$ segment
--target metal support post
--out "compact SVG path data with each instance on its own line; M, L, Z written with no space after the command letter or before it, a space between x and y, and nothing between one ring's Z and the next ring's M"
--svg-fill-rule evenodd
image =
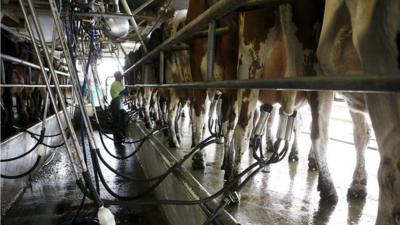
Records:
M72 152L68 143L68 139L62 125L61 119L59 114L55 112L57 122L59 126L60 130L66 146L69 158L70 158L73 171L76 178L78 180L80 179L78 175L77 169L74 163L74 158ZM32 42L34 47L35 52L38 57L39 64L46 84L50 99L54 109L56 110L55 98L52 93L51 90L49 81L46 75L46 71L44 65L40 56L40 52L36 43L37 42ZM26 21L28 21L28 17L24 6L22 0L18 0L21 7L21 10ZM32 31L31 24L27 22L27 26L30 37L34 40L34 35Z
M160 54L160 65L159 69L160 68L159 72L160 84L163 84L164 82L165 70L164 72L165 68L165 55L163 51L161 51Z
M215 80L214 73L214 67L215 47L215 42L216 34L215 36L216 26L216 22L215 20L211 22L210 22L209 26L208 35L208 39L207 58L207 75L208 81L213 81Z
M149 52L148 51L144 42L139 31L139 28L130 9L128 4L127 4L126 0L120 0L126 12L131 16L130 20L137 35L141 44L142 44L143 48L145 53Z

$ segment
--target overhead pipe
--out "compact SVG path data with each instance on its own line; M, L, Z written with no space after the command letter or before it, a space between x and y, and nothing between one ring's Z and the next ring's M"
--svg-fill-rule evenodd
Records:
M147 84L125 85L129 87L168 88L207 88L230 89L250 89L248 88L271 90L289 90L312 91L333 91L356 92L382 93L389 92L400 93L400 74L395 75L375 76L368 75L362 76L328 76L306 77L277 78L265 79L233 80L205 82L196 82L174 83L161 85L157 84Z
M30 62L11 56L1 53L0 56L3 59L7 61L15 62L16 63L21 64L37 69L41 69L40 66ZM62 72L60 71L56 71L55 69L55 73L61 75L70 77L69 73ZM49 68L45 67L45 71L48 72L49 70Z
M120 0L124 8L127 13L127 14L131 16L130 20L137 35L145 53L149 52L148 51L147 48L139 31L139 28L133 15L128 4L127 4L126 0Z
M280 3L282 0L244 0L240 1L236 0L220 0L214 4L203 13L197 17L188 24L181 29L173 36L169 38L155 48L123 72L123 75L141 65L145 62L159 55L159 52L172 45L182 41L186 38L192 37L195 33L195 32L199 31L212 21L216 20L233 11L241 7L243 7L249 4L257 4L276 3Z

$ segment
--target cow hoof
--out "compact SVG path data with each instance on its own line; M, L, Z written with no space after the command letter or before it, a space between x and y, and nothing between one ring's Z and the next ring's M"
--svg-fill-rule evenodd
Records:
M348 190L347 197L350 199L365 199L367 195L366 188L366 186L365 185L357 184L353 184Z
M309 170L313 171L317 171L318 169L318 165L316 160L314 159L309 159L308 166Z
M218 139L217 137L216 143L219 144L224 144L224 137L219 137Z
M153 128L153 126L151 122L146 122L145 125L146 128L151 129Z
M321 179L319 176L319 180L317 188L320 193L321 202L322 201L328 203L334 204L337 203L338 199L338 197L335 189L332 183L331 182L327 182L321 181Z
M232 192L228 194L230 195L225 194L225 197L229 198L230 201L229 202L228 206L237 206L240 202L240 195L239 193L235 191L236 192Z
M298 154L296 151L295 153L291 152L288 158L289 162L297 162L299 159Z
M179 144L174 142L175 141L169 140L169 147L172 148L178 148L181 146Z
M192 168L195 170L204 170L205 168L205 162L202 160L193 160L192 163Z

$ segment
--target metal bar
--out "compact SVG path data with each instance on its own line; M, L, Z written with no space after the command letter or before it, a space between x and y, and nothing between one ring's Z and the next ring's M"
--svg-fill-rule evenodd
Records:
M400 92L400 74L395 75L377 76L333 76L311 77L281 78L244 80L230 80L206 82L194 82L176 83L160 85L156 84L148 84L126 85L128 86L139 87L162 88L204 88L227 89L241 89L239 88L247 89L252 88L256 89L279 90L291 90L314 91L334 91L357 92L374 92L378 93L383 92Z
M60 40L66 61L68 65L69 70L71 74L71 80L73 85L73 89L79 106L81 109L81 113L83 118L84 124L87 130L88 138L90 146L97 149L97 145L94 139L94 134L93 129L86 111L80 87L78 76L74 68L70 53L68 49L66 40L66 36L63 29L61 24L62 24L59 13L57 12L57 8L54 0L49 0L52 14ZM78 151L80 159L83 159L82 152ZM79 149L79 146L76 148ZM30 1L32 0L27 0Z
M0 84L0 88L9 88L13 87L28 88L44 88L48 86L46 85L37 85L21 84ZM59 85L59 87L64 88L68 88L73 86L71 85ZM50 87L57 87L54 85L50 85Z
M11 56L1 53L0 56L3 59L8 61L15 62L19 64L21 64L37 69L41 69L40 66L27 61L16 58L12 56ZM70 76L69 73L67 73L59 71L55 71L55 73L61 75L66 76ZM49 69L45 67L45 71L48 72L49 70Z
M214 66L215 46L215 41L216 35L215 37L216 26L216 22L215 20L211 22L210 21L208 33L208 38L207 57L207 75L208 81L214 81Z
M230 30L230 28L228 27L222 27L220 28L216 28L215 33L216 36L221 35L229 32ZM197 32L196 32L193 37L207 37L209 32L209 30L205 30Z
M123 18L130 19L132 16L128 14L116 13L98 13L94 12L88 13L75 12L74 11L73 16L80 17L88 17L86 16L93 17L111 18Z
M148 51L147 48L139 31L139 28L129 7L129 6L126 1L127 0L120 0L126 12L131 16L130 20L137 35L145 53L149 52Z
M87 172L88 170L81 151L80 152L80 147L78 139L74 130L73 123L72 125L71 119L67 112L65 103L63 100L61 91L59 87L59 83L58 78L55 73L53 66L50 62L49 51L44 47L44 55L49 67L51 75L55 85L56 94L60 100L62 111L64 112L64 116L73 141L74 145L81 167L84 172ZM43 46L45 46L43 32L40 24L37 17L36 11L33 5L31 0L26 0L28 4L29 8L31 12L31 16L38 35L39 39ZM21 2L21 6L23 6L22 0L18 0ZM45 85L50 85L47 81ZM63 36L59 34L59 37L62 38ZM47 80L47 76L44 76L46 79ZM36 53L39 55L39 52ZM67 139L64 140L67 141Z
M133 16L134 14L134 16L144 9L146 7L152 3L153 2L155 1L153 0L149 0L145 2L136 8L132 13Z
M161 51L160 54L160 63L159 68L160 66L159 72L160 84L163 84L164 80L165 73L164 68L165 70L165 57L164 57L165 55L163 51Z
M238 8L244 6L248 4L263 3L274 3L281 2L278 0L244 0L240 1L236 0L220 0L214 4L203 13L197 17L188 24L181 29L173 36L169 38L147 54L126 70L122 73L124 74L144 63L146 61L150 59L158 56L160 51L164 50L167 47L177 43L181 41L186 38L193 36L194 33L202 29L213 20L216 20Z
M58 113L55 113L57 122L59 126L62 136L65 142L68 155L70 159L74 174L75 175L77 180L79 179L76 166L73 162L73 155L70 147L68 143L68 139L65 132L64 128L63 128L60 116ZM55 98L53 95L49 86L50 84L48 78L47 78L45 69L44 65L40 56L40 52L36 43L37 42L33 42L34 49L38 57L39 64L46 84L50 99L51 102L53 106L53 109L56 110L56 107ZM26 21L28 21L28 16L22 0L19 0L19 5L20 3L21 10ZM27 26L30 37L34 40L34 35L30 23L27 23ZM33 18L37 15L32 15ZM38 29L35 30L39 33ZM69 115L63 115L66 117Z

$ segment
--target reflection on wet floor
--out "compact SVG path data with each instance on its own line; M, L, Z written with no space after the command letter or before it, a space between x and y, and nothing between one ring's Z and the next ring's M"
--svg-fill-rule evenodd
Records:
M59 148L52 161L39 172L39 174L33 177L31 185L28 186L22 196L12 207L5 216L1 218L1 224L6 225L55 225L68 224L79 207L82 197L83 196L75 184L75 178L72 171L67 154L64 148ZM168 224L165 220L159 208L155 206L145 206L125 205L123 206L113 206L109 207L114 214L118 225L161 225ZM112 189L121 195L135 195L139 193L148 186L144 183L136 183L123 180L115 176L103 166L102 168L105 178ZM112 167L116 168L120 172L129 174L132 176L145 178L143 172L136 158L133 157L124 161L120 161L112 158L103 151L103 155ZM111 140L104 138L109 149L116 155L123 156L134 150L129 147L124 148L116 148ZM91 218L94 214L94 205L90 200L86 200L85 206L81 215L85 215ZM101 190L101 198L113 199L102 187ZM98 141L100 149L102 149L101 142ZM155 199L152 195L146 199Z
M317 190L318 172L308 170L308 164L307 157L311 144L309 136L309 123L310 119L308 108L303 109L303 122L301 140L299 140L299 163L289 163L285 160L277 164L271 165L269 173L259 173L245 187L241 192L241 201L239 205L226 208L241 224L318 224L340 225L344 224L359 225L375 224L378 196L378 187L376 175L379 162L379 153L374 150L366 150L366 165L368 176L367 196L365 200L347 200L347 190L351 183L356 157L354 146L347 143L352 141L352 125L346 106L342 103L335 102L333 115L331 120L330 135L336 139L330 140L327 154L329 167L331 175L338 193L339 200L336 205L327 204L319 201L319 194ZM222 152L221 145L207 147L207 166L204 171L192 170L190 162L184 164L188 169L210 193L214 193L223 186L223 173L220 169ZM188 118L181 120L182 149L170 150L179 158L186 154L191 144L191 132L189 128L190 124ZM245 169L253 160L251 153L247 152L243 156L241 168ZM377 144L373 141L369 144L373 147ZM347 142L337 141L339 139ZM338 127L347 127L341 129Z

